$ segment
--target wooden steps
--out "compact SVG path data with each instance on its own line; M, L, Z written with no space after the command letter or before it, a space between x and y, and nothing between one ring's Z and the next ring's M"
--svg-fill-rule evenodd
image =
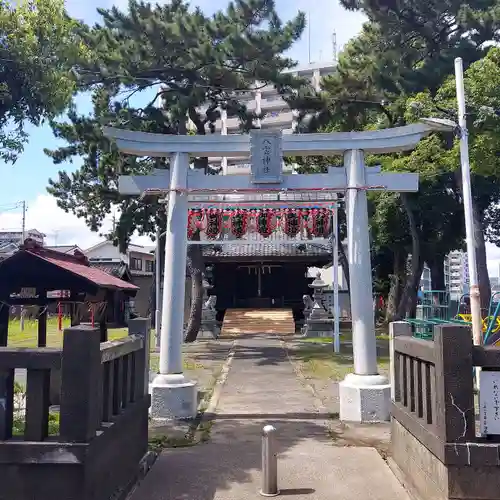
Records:
M240 334L258 334L265 333L269 334L286 335L294 334L295 330L295 325L291 309L228 309L225 314L224 320L221 333L222 336L236 336Z

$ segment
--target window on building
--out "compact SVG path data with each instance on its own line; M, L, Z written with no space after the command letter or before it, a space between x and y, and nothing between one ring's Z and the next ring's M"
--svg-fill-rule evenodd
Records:
M152 261L146 260L145 263L145 271L148 272L153 272L154 268L154 262Z
M130 269L133 270L142 271L142 259L140 259L132 257L130 263Z

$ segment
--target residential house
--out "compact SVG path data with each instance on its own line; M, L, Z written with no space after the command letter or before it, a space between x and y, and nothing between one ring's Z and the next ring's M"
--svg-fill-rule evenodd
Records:
M23 231L0 231L0 261L12 255L19 250L20 247L23 243ZM35 229L31 229L24 232L24 239L30 238L43 246L44 243L44 239L46 235Z
M154 266L154 253L152 253L153 247L147 247L139 245L130 244L125 254L120 253L119 249L111 241L105 240L84 251L91 265L105 270L115 275L129 273L132 283L139 287L134 303L134 310L141 317L145 317L149 316L149 308L151 289L153 284Z
M85 252L77 245L75 244L71 245L61 245L45 246L45 248L69 255L74 255L75 251L83 253Z

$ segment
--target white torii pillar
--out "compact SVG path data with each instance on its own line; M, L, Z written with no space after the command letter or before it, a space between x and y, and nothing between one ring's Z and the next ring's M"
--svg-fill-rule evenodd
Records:
M354 373L347 375L339 385L340 411L340 419L345 421L368 422L390 420L390 383L387 377L379 374L377 364L377 352L373 306L373 292L369 234L369 226L366 187L366 169L364 163L364 153L360 150L349 150L344 155L344 162L347 172L348 181L346 203L349 274Z
M119 184L120 193L128 195L140 195L146 192L169 193L167 236L166 240L163 306L161 330L160 372L152 383L152 417L157 418L190 418L196 415L196 384L185 378L182 372L182 355L185 273L187 242L188 191L211 193L218 190L274 189L326 189L347 191L348 255L350 270L351 313L353 336L354 373L348 375L340 384L340 416L343 421L372 422L389 420L390 386L387 378L378 374L377 366L375 329L372 302L372 281L366 189L413 192L418 190L418 174L384 173L377 167L364 167L364 154L390 153L412 149L420 139L432 131L432 126L422 124L368 132L292 135L280 136L268 131L256 131L252 133L252 144L249 135L171 136L106 128L105 135L114 139L122 152L143 156L171 157L171 171L159 170L144 176L121 176ZM189 155L208 157L247 157L252 151L252 176L207 176L202 172L189 170ZM281 176L282 154L291 156L344 155L344 167L330 168L327 174Z

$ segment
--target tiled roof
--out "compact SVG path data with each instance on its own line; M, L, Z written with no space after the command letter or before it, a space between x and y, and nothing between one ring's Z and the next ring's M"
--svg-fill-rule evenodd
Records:
M13 265L15 260L19 255L28 254L50 263L59 268L65 270L94 284L101 288L124 290L138 290L137 286L120 279L102 270L90 266L88 260L85 255L75 250L75 255L66 254L40 246L33 240L28 239L20 250L0 264L0 271L3 266L8 266L11 261Z
M94 268L99 269L107 273L117 277L121 279L127 272L127 265L122 262L90 262L90 266Z
M132 284L122 280L102 270L94 268L84 264L55 257L51 257L46 255L36 255L51 263L72 273L88 280L102 288L109 288L123 290L138 290L138 287Z
M54 246L46 246L47 249L57 251L64 254L72 252L76 249L78 249L77 245L56 245Z
M327 243L323 244L309 244L295 245L273 242L267 243L241 243L218 245L215 242L214 246L204 247L203 252L205 257L221 258L236 257L295 257L299 258L310 257L328 257L331 253L331 245Z

